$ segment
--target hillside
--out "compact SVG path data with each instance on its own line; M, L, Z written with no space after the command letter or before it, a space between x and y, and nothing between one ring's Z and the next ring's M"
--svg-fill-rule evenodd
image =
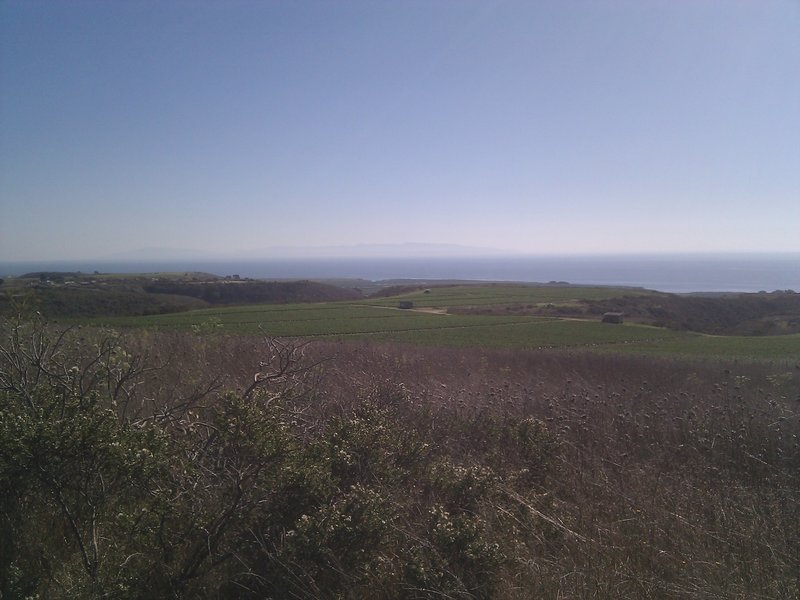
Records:
M74 319L110 316L142 316L177 312L206 307L208 303L198 299L184 296L149 294L134 290L99 290L70 287L34 287L0 296L0 315L8 315L21 310L25 312L35 311L50 319L58 319L65 318Z
M197 298L212 304L234 304L323 302L358 299L362 296L354 291L331 285L310 281L249 281L200 282L158 281L144 286L144 291L154 294L169 294Z
M306 303L357 299L361 297L358 292L329 284L307 281L261 281L230 276L225 278L204 273L162 273L129 275L113 274L88 274L69 272L36 272L23 277L6 279L0 286L0 315L14 314L20 311L37 311L45 317L53 319L77 319L99 317L143 316L187 311L216 305Z
M449 312L455 314L502 315L524 315L570 317L578 318L599 317L606 312L622 312L626 321L646 324L678 331L689 331L718 335L775 335L800 333L800 295L791 291L780 291L771 293L725 294L715 296L683 295L662 293L632 294L623 293L611 298L583 298L562 302L557 301L544 304L526 304L518 302L502 302L452 307Z

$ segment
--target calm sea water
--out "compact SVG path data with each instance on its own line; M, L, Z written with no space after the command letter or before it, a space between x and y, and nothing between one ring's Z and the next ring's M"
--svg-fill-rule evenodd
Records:
M238 274L243 277L266 278L356 278L376 281L390 279L449 279L536 282L563 281L575 284L614 285L643 287L668 292L751 292L793 289L800 292L800 253L744 255L556 256L453 258L343 258L319 259L114 261L96 261L0 262L0 275L13 276L32 271L49 270L93 272L203 271L223 275Z

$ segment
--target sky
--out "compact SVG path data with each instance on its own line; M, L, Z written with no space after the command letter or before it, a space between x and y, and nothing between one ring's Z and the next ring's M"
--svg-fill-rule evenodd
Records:
M484 0L324 1L58 2L3 0L0 4L0 261L106 258L155 247L226 256L268 256L274 246L306 248L385 244L451 244L529 254L578 254L692 252L800 252L800 0Z

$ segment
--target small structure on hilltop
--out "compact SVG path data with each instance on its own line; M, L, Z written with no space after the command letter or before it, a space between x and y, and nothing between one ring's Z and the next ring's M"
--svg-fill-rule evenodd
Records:
M605 323L622 324L623 322L624 313L620 312L605 312L602 317L602 322Z
M412 309L414 305L412 301L400 301L398 305L399 309Z

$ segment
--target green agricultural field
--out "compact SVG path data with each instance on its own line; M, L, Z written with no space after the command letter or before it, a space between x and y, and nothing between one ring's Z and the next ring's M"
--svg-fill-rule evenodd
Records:
M120 327L135 326L161 328L194 328L215 329L238 333L263 333L275 337L359 335L385 334L432 329L439 330L458 329L517 324L521 325L552 320L548 318L523 316L505 317L448 315L361 305L334 303L317 304L237 307L199 310L174 314L96 320L103 325Z
M382 306L396 306L400 299L414 302L415 307L437 307L480 306L498 304L560 304L572 302L582 299L591 300L609 299L627 295L639 295L652 294L653 292L635 288L587 287L568 286L562 287L550 286L500 285L478 285L474 286L432 287L428 293L421 290L399 296L371 300L367 303Z
M685 334L692 337L687 339L664 340L649 351L656 354L677 355L686 357L709 358L733 358L790 362L795 366L800 365L800 334L768 336L719 336L700 334Z
M496 347L528 349L557 349L574 348L599 349L605 347L619 348L628 345L643 347L656 346L666 342L683 343L695 335L639 325L628 325L616 326L593 321L542 319L525 323L511 323L491 322L495 319L487 316L480 325L469 329L432 329L416 332L387 332L375 334L374 337L387 341L418 343L430 345Z
M247 334L260 333L276 337L326 337L332 339L361 339L438 346L568 350L691 357L789 361L800 361L800 335L759 337L751 336L714 336L629 323L622 325L603 324L598 321L517 315L508 316L461 314L446 314L443 309L460 306L524 303L569 303L585 298L613 298L622 293L641 293L636 290L605 288L498 286L460 286L449 288L433 288L430 293L418 292L390 298L357 302L336 302L309 304L257 305L215 308L152 316L97 319L92 323L115 327L148 327L162 329L172 328ZM400 299L414 301L414 310L396 308Z
M568 320L541 321L529 323L483 325L468 329L431 329L409 332L385 332L373 334L370 338L385 341L437 346L479 347L560 350L583 350L595 352L667 356L690 358L761 360L800 362L800 335L758 337L750 336L713 336L633 324L610 325L592 321Z

